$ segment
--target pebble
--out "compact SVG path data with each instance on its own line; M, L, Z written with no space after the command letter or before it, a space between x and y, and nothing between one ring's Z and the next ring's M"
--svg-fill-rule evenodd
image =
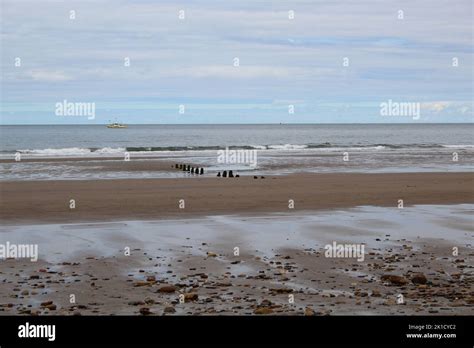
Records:
M427 279L425 275L422 273L417 273L411 279L414 284L425 284L427 283Z
M175 313L176 311L174 307L170 306L166 307L165 306L164 313Z
M145 307L139 309L139 313L143 315L148 315L152 314L152 313L149 308Z
M167 285L160 287L158 290L158 292L163 293L172 293L176 291L177 291L177 287L172 285Z
M383 281L387 281L394 285L406 285L408 282L409 281L402 276L392 275L382 275L381 280Z
M185 301L196 301L198 298L198 294L194 293L186 293L184 296Z
M271 308L267 307L257 307L259 308L255 309L254 314L261 315L272 314L274 312Z

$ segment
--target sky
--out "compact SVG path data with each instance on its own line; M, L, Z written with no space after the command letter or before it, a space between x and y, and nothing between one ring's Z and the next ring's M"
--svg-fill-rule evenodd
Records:
M468 0L318 0L272 1L250 0L228 1L216 0L184 1L118 0L42 0L1 0L1 99L0 124L103 124L114 120L130 124L255 123L368 123L473 122L473 0ZM381 115L381 104L389 103L416 103L420 109L419 115ZM94 117L58 114L57 103L87 103L94 106Z

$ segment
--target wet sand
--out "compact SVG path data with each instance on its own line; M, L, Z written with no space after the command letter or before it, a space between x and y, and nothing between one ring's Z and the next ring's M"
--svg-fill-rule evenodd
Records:
M336 174L301 174L259 177L245 176L238 178L224 178L192 176L180 179L79 180L59 181L0 181L0 218L3 224L96 221L115 221L137 219L185 218L200 216L228 214L253 214L347 208L357 206L379 206L396 207L400 198L405 206L420 204L458 204L474 202L474 173L411 173L371 174L340 173ZM75 209L70 209L70 199L75 200ZM294 200L294 209L289 210L289 200ZM184 208L180 208L180 200L184 200Z
M308 214L274 214L257 217L241 216L218 216L196 219L18 226L5 226L0 229L0 239L18 243L39 243L40 259L35 263L24 259L1 261L0 315L122 315L366 315L381 314L402 315L472 315L474 309L473 236L473 205L451 205L447 206L416 206L404 209L368 207ZM365 243L365 260L359 261L354 258L327 258L324 246L333 242L342 243ZM456 257L451 251L455 245L460 251ZM75 296L75 303L70 302L71 294ZM124 253L130 247L130 256Z

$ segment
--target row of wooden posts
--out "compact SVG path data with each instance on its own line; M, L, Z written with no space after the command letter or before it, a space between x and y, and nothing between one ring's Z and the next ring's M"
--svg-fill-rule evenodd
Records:
M182 164L175 164L175 168L177 169L181 169L183 171L189 172L194 174L198 174L200 175L204 174L204 168L192 167L190 165Z
M180 169L180 170L194 174L198 174L200 175L204 174L204 168L194 167L190 165L184 164L175 164L175 169ZM221 172L217 172L217 177L227 177L231 178L236 177L240 177L238 174L234 175L232 170L228 170L230 171L223 171L221 176Z

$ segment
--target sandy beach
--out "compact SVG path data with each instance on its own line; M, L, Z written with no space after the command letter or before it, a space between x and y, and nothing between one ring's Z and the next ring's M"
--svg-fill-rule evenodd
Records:
M340 173L336 174L300 174L281 176L226 178L190 176L182 179L31 181L1 182L0 242L38 244L39 260L13 259L2 260L0 300L0 314L57 315L103 315L120 314L143 315L261 315L291 315L452 314L461 315L472 314L474 303L473 248L472 241L473 229L474 189L472 173L414 173L368 174ZM332 243L364 244L365 249L363 261L348 257L327 258L324 247ZM70 199L75 199L75 208L70 210ZM404 209L398 207L398 199L403 199ZM289 200L294 200L294 209L289 208ZM184 199L184 209L179 207L180 199ZM453 255L453 247L458 248L458 254Z
M305 211L346 208L358 206L378 206L397 207L400 198L405 206L420 204L458 204L474 202L474 173L400 173L378 174L334 173L330 174L301 174L266 177L243 176L239 178L205 178L197 176L178 179L107 180L33 181L0 182L0 218L3 224L96 221L114 221L136 219L157 219L173 217L183 218L200 216L226 214L257 214L289 211L289 199L294 201L294 211ZM75 209L70 209L70 199L75 200ZM184 200L184 208L180 208L180 200Z

